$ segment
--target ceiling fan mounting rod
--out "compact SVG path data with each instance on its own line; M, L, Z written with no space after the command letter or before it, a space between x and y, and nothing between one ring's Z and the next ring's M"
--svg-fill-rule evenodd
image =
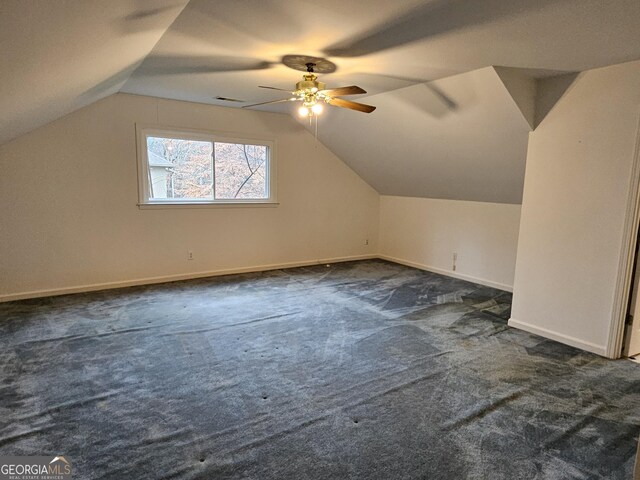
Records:
M307 72L309 73L313 73L314 71L314 67L317 65L314 63L310 62L305 64L307 68Z

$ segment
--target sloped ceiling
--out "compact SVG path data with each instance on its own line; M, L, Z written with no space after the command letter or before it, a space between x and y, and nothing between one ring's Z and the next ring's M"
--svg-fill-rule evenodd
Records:
M331 85L359 84L372 94L491 66L515 67L528 70L532 76L541 77L584 70L640 58L640 3L636 0L420 0L393 1L380 0L343 1L277 0L192 0L123 89L124 92L154 95L230 106L215 99L216 95L255 103L279 98L277 92L258 89L259 84L288 89L299 79L299 74L281 64L283 55L298 54L325 57L337 64L337 71L322 78ZM274 111L286 111L286 106L265 107Z
M318 123L318 138L341 158L348 158L350 166L382 194L506 203L521 203L528 135L531 128L492 67L369 97L367 101L379 107L373 115L357 115L345 109L328 109Z
M281 64L282 56L294 54L326 57L337 65L336 72L321 77L329 86L360 85L370 93L361 99L379 108L371 115L332 109L321 120L319 138L382 193L503 202L519 202L526 151L526 131L536 126L579 71L640 58L640 2L634 0L408 0L392 2L385 0L326 0L322 2L307 0L110 0L107 9L103 0L3 0L0 4L0 58L4 63L0 75L0 144L60 116L117 91L235 107L282 98L278 92L256 88L259 84L291 89L301 74ZM257 108L288 114L293 108L289 103ZM216 100L217 96L239 99L245 103Z
M0 144L120 90L124 83L140 63L150 52L189 0L61 0L50 1L32 0L1 0L0 6Z

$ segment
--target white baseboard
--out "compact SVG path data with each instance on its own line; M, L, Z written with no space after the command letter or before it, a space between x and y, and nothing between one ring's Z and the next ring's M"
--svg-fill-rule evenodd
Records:
M378 258L374 253L366 255L359 255L293 262L217 270L141 278L131 280L108 282L51 289L46 289L0 295L0 303L4 302L34 298L53 296L94 291L119 288L168 282L225 275L256 272L315 265L336 263L359 260Z
M577 338L569 336L543 328L534 326L525 322L510 318L507 324L511 327L519 329L571 346L606 357L606 346L593 344L593 343L583 341Z
M128 280L81 285L51 289L46 289L13 293L0 295L0 303L11 301L94 291L160 283L233 274L265 271L286 268L291 268L321 264L326 264L378 258L400 264L484 285L511 292L513 290L512 286L421 264L385 255L373 254L360 255L311 260L245 267L179 274L134 279Z
M513 290L513 286L489 280L468 275L423 264L394 257L386 255L378 255L378 258L396 263L447 276L464 280L502 290L512 292Z

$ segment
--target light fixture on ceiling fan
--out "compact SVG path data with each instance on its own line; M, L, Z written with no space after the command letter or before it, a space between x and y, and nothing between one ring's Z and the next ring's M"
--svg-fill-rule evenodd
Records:
M336 97L351 95L368 93L365 90L357 86L340 87L333 89L326 89L326 83L318 81L314 71L316 63L308 61L305 65L307 73L304 75L302 80L296 83L295 90L291 91L274 87L262 86L258 88L265 88L275 90L288 92L292 95L290 98L242 106L243 108L294 101L299 101L303 103L298 110L299 116L311 118L322 113L324 103L334 106L350 109L366 113L372 113L377 107L342 99Z

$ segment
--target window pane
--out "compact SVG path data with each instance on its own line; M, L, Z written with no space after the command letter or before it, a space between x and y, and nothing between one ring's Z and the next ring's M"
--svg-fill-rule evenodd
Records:
M149 136L147 140L147 155L149 163L149 199L180 199L189 200L204 199L211 200L213 196L212 184L213 178L212 142L153 137Z
M251 145L215 142L215 199L268 199L268 192L266 177L268 154L268 147L261 145Z

